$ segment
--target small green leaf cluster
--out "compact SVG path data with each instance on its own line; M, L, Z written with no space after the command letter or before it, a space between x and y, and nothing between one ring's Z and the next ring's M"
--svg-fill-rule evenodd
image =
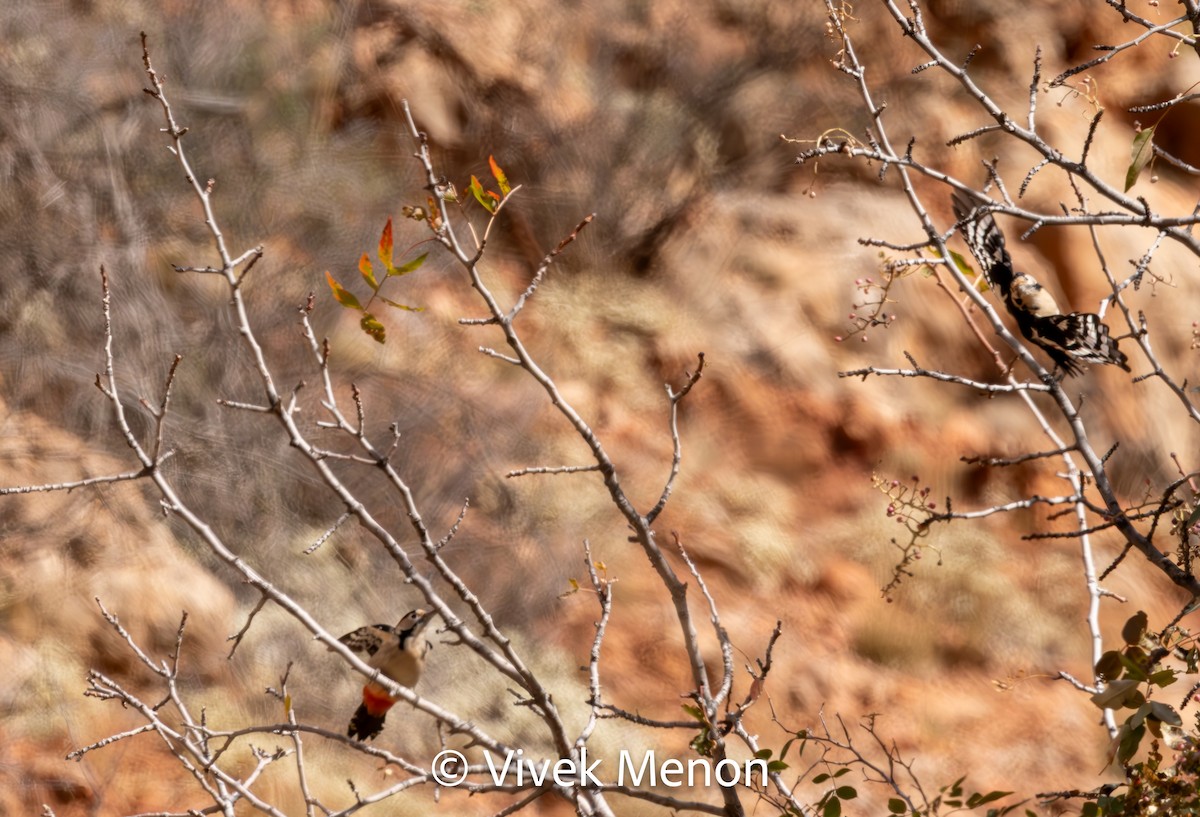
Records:
M1090 697L1100 709L1131 709L1135 711L1123 723L1114 743L1114 759L1123 766L1129 763L1147 732L1162 740L1164 725L1177 728L1182 726L1182 718L1173 707L1160 701L1148 700L1153 688L1166 688L1177 681L1175 668L1160 668L1158 661L1174 650L1187 662L1189 672L1196 672L1200 653L1185 635L1186 643L1180 639L1183 632L1173 627L1162 635L1148 632L1148 617L1144 611L1138 611L1122 627L1123 648L1105 652L1095 666L1096 675L1105 680L1105 688Z
M842 813L842 803L857 798L858 792L852 785L841 784L830 787L816 804L817 813L824 817L839 817ZM821 785L832 781L836 784L837 780L851 771L849 767L843 767L831 773L822 773L815 776L812 781L816 785Z
M699 732L690 742L690 747L702 757L711 757L712 753L716 746L713 726L702 709L697 706L685 704L681 706L685 712L700 724L701 728Z
M801 758L808 747L812 744L824 753L812 768L823 767L827 770L818 773L808 782L817 786L829 786L812 807L802 812L791 806L782 811L782 817L840 817L844 812L844 804L859 797L859 790L842 779L854 770L878 773L880 769L869 764L861 754L853 750L850 758L840 760L830 756L831 743L807 730L800 730L784 744L777 759L769 762L768 771L780 771L788 767L784 759L793 745L798 742L798 754ZM975 792L968 794L963 787L965 776L942 788L934 799L926 800L923 795L911 798L904 793L899 780L893 777L875 778L867 777L868 782L886 785L899 796L889 797L887 804L888 814L907 817L937 817L944 814L976 810L995 803L1012 795L1010 791ZM1003 817L1016 811L1024 804L1024 800L1004 806L995 806L986 810L985 817ZM887 767L908 769L908 764L902 760L892 747ZM755 756L770 760L771 750L763 749ZM1024 817L1038 817L1034 812L1024 809ZM867 730L878 741L872 724Z
M1083 817L1148 817L1152 815L1200 815L1200 744L1195 727L1190 733L1183 730L1183 719L1174 706L1150 698L1154 692L1179 682L1178 669L1160 664L1169 655L1182 662L1185 673L1194 675L1200 668L1200 652L1191 633L1173 624L1161 632L1149 631L1147 615L1141 610L1125 622L1122 631L1123 648L1105 652L1096 664L1096 674L1106 680L1105 688L1091 697L1099 708L1134 710L1122 724L1113 744L1113 759L1125 769L1125 783L1091 793L1081 812ZM1148 734L1150 738L1143 761L1132 762ZM1174 752L1170 762L1163 755L1164 745ZM1195 692L1194 688L1184 700L1184 706Z

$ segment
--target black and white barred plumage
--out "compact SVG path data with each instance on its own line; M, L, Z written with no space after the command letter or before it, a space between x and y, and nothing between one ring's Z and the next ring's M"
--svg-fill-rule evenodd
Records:
M1117 341L1110 337L1109 329L1096 314L1079 312L1063 314L1052 295L1032 276L1014 270L1003 236L991 213L979 213L976 206L959 193L953 196L954 212L961 225L963 237L989 283L999 294L1024 337L1044 350L1065 374L1074 376L1084 370L1084 363L1114 364L1129 372L1126 355L1119 350Z

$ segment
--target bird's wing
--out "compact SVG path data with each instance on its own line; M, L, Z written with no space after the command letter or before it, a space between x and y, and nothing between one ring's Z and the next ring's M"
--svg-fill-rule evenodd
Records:
M1118 342L1111 337L1108 328L1096 314L1075 312L1065 315L1052 315L1035 321L1033 328L1039 338L1037 342L1045 348L1051 344L1061 349L1074 359L1092 363L1113 364L1129 372L1127 357L1118 347Z
M365 655L369 657L374 656L385 644L389 638L395 639L395 630L391 625L381 624L367 625L342 636L338 640L356 654Z
M972 254L976 258L989 282L1004 293L1010 288L1014 274L1012 260L1006 249L1003 235L991 214L985 213L977 214L977 207L958 194L953 196L953 205L956 216L962 224L962 234Z

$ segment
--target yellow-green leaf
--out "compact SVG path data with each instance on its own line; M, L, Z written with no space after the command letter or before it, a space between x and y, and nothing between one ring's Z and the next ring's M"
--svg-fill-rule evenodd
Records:
M382 296L379 296L379 299L391 306L400 309L413 312L419 312L424 311L424 307L419 307L402 304Z
M990 288L985 275L981 276L973 269L964 256L955 251L951 250L950 253L952 261L962 274L966 277L973 280L976 290L981 293L985 292Z
M356 297L337 282L327 270L326 275L328 283L336 300L345 307L356 309L361 311L362 307Z
M382 344L386 342L386 329L379 320L369 313L364 312L360 322L360 326L364 332L374 338L377 342Z
M495 213L496 203L491 193L484 190L476 176L472 175L469 189L480 205L490 213Z
M358 268L363 278L372 289L377 291L379 286L376 279L373 271L373 267L366 253L363 253L359 261Z
M1153 156L1153 136L1155 128L1152 126L1137 133L1132 143L1131 156L1131 162L1127 170L1124 189L1126 193L1136 182L1143 169Z
M380 237L379 246L379 257L385 268L390 273L393 263L393 230L391 217L389 217Z
M985 292L990 288L985 276L980 276L963 255L951 249L950 254L951 260L956 269L965 277L973 281L975 289L981 293ZM927 276L933 273L933 269L923 266L921 269L926 272Z
M499 186L502 196L507 196L511 190L511 186L506 175L496 162L493 156L489 155L489 164L493 175Z
M425 253L399 267L391 267L389 264L388 277L405 275L414 271L423 264L427 257L428 253Z

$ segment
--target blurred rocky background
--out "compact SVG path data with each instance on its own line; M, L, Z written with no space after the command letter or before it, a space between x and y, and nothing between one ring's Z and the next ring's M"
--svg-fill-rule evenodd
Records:
M709 365L682 410L683 472L659 532L677 531L704 571L743 662L760 655L777 617L785 623L767 690L785 727L812 727L821 711L854 721L873 712L931 790L965 774L974 790L1089 789L1105 781L1107 739L1086 696L1053 679L1060 670L1090 678L1081 557L1072 539L1024 540L1022 535L1070 524L1025 512L935 530L928 554L889 605L879 594L899 556L873 475L917 481L962 509L1063 491L1052 461L999 470L962 464L958 457L1049 448L1020 402L927 382L838 379L840 369L902 365L905 350L925 365L992 380L996 371L947 297L918 275L893 291L896 324L841 344L862 276L878 277L878 254L857 238L920 241L920 230L893 177L841 160L796 168L797 143L836 127L860 135L867 121L851 80L833 69L823 3L758 0L467 1L19 0L0 6L0 484L54 483L133 468L93 377L103 368L98 266L106 265L113 283L119 376L140 433L175 353L183 354L168 432L179 490L241 554L306 603L331 631L395 619L418 601L383 551L349 525L310 557L302 554L342 511L264 417L220 408L216 398L253 400L257 392L219 281L170 267L215 263L202 216L160 131L162 113L145 94L138 31L146 31L200 177L215 177L217 215L235 253L261 243L267 252L245 283L256 326L283 383L315 380L295 311L315 291L317 330L331 337L340 386L360 385L375 432L395 421L403 434L396 458L434 531L446 531L469 497L463 528L445 552L547 678L561 707L580 716L594 603L583 594L558 598L582 572L583 539L619 582L604 663L608 699L645 714L674 719L688 681L671 608L594 475L504 478L511 468L586 463L586 450L527 377L475 350L502 343L496 331L456 323L482 312L461 271L437 253L389 294L426 311L383 313L390 342L377 346L328 295L326 269L362 293L354 265L395 215L397 252L423 253L424 226L399 218L400 208L426 200L399 104L407 98L442 170L461 187L494 156L521 190L488 244L488 279L508 298L523 289L534 266L589 212L598 216L559 260L520 321L530 347L606 443L632 496L649 509L671 466L664 382L679 384L703 351ZM360 686L286 616L264 611L231 661L227 641L257 600L137 483L0 500L0 812L86 815L202 807L189 779L151 737L128 741L68 763L68 751L140 724L135 714L81 695L93 667L154 695L151 679L100 617L96 597L160 660L172 651L182 611L190 613L182 659L192 704L226 727L283 720L278 702L262 693L295 661L290 687L300 719L342 729ZM1038 45L1046 79L1133 34L1103 2L938 0L927 5L931 29L952 55L982 44L971 74L1022 119ZM950 149L947 139L988 122L952 84L910 70L924 60L874 2L858 3L851 27L894 140L917 136L917 157L973 182L994 155L1013 191L1036 158L992 135ZM1078 154L1096 100L1107 112L1090 154L1096 168L1120 185L1136 120L1125 108L1168 98L1190 86L1195 58L1153 41L1090 73L1091 85L1040 93L1041 126L1052 143ZM1112 471L1132 501L1176 475L1168 451L1195 459L1197 433L1162 388L1096 369L1074 382L1099 451L1120 440ZM1195 259L1169 246L1155 257L1160 283L1129 295L1149 315L1163 362L1194 382ZM1042 230L1022 244L1023 225L1005 223L1015 257L1076 307L1092 310L1106 289L1085 229ZM523 736L533 729L500 683L477 672L463 650L438 645L422 689L449 707ZM1104 584L1132 604L1106 603L1108 637L1140 606L1161 627L1183 602L1167 581L1132 559ZM319 792L349 802L348 776L370 791L386 779L355 754L317 744L308 756ZM1157 208L1186 215L1195 203L1194 182L1165 168L1139 188ZM437 745L436 733L398 710L382 740L415 757ZM1154 235L1116 229L1100 234L1108 263L1121 276ZM1065 176L1044 172L1027 195L1040 208L1072 199ZM1165 118L1159 138L1189 159L1190 111ZM779 748L787 737L761 705L753 723L765 745ZM946 229L951 225L947 193L922 180L920 190ZM389 814L430 813L421 794L389 801ZM1104 534L1095 543L1105 565L1120 545ZM385 495L366 477L356 487L375 502ZM612 725L602 740L619 747L628 735ZM499 806L456 799L453 810ZM283 772L261 785L291 788Z

